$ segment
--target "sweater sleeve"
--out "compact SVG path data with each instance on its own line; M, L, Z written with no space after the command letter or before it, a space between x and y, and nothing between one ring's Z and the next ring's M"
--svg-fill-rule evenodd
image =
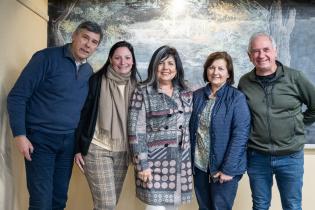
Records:
M134 93L131 99L128 116L128 137L132 159L137 171L142 171L149 168L148 161L148 149L146 136L146 116L145 103L144 96L140 88L137 88Z
M233 115L231 127L231 133L229 145L227 149L222 167L222 172L228 175L232 176L244 173L246 170L246 163L247 165L246 156L247 143L248 139L250 130L250 125L251 121L250 112L244 95L240 94L233 103L234 103L233 108Z
M306 78L302 72L299 72L299 76L296 81L296 83L298 87L302 103L304 103L305 104L307 108L304 112L303 114L304 116L304 120L305 125L310 125L315 122L315 86Z
M48 60L43 52L36 52L33 56L20 75L15 84L9 93L7 100L7 109L8 109L10 125L12 130L13 136L26 135L26 111L28 103L34 92L40 83L43 79L47 68L48 68Z

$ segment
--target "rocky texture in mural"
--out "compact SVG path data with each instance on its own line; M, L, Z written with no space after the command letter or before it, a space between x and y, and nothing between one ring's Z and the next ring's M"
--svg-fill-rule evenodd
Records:
M290 64L290 38L295 22L295 9L289 9L289 16L283 14L280 1L276 1L268 7L262 5L254 1L200 1L195 0L147 1L95 1L50 1L50 45L60 45L70 40L72 32L81 20L93 20L102 25L105 33L105 39L93 60L94 65L97 69L104 63L109 46L119 40L128 40L134 45L140 70L144 76L151 54L159 46L166 44L174 46L179 50L185 67L187 76L192 79L193 86L199 86L203 84L201 74L203 62L209 53L215 51L228 51L234 59L237 79L251 68L246 54L246 50L249 36L256 31L267 31L274 35L280 43L280 57L285 63Z
M286 64L301 70L308 74L310 79L315 82L315 74L311 72L314 66L315 54L315 42L312 41L315 36L315 31L310 26L315 24L315 3L303 1L258 0L254 1L242 0L147 0L118 0L114 1L104 0L92 0L88 1L72 0L65 1L59 0L49 0L50 31L49 36L49 46L59 45L70 41L72 32L82 20L92 20L98 22L104 30L105 38L97 52L90 60L97 71L104 63L110 46L120 40L126 40L134 44L138 67L144 79L146 75L146 69L152 54L159 46L167 44L177 48L183 61L186 77L194 89L203 85L202 74L203 64L208 54L215 51L227 51L233 57L236 81L245 73L252 69L247 54L247 46L249 37L255 32L266 31L273 35L277 43L279 60Z

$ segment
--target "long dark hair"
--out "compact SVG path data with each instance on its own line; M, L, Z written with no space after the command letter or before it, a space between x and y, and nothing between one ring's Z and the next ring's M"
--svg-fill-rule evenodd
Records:
M170 46L165 45L160 47L159 47L152 55L148 69L148 76L146 80L141 84L144 85L148 85L153 86L156 90L158 87L158 85L157 72L160 61L164 60L171 56L174 58L176 66L177 73L175 78L172 81L173 85L177 85L181 88L183 89L187 89L187 87L184 80L184 71L181 60L177 51L174 47L170 47Z
M115 52L117 48L124 47L128 48L132 55L133 61L133 63L131 71L131 80L136 81L137 81L137 74L140 80L141 80L140 74L139 73L137 69L136 60L133 47L129 42L125 41L120 41L116 43L111 47L108 57L103 67L99 70L103 72L102 73L103 75L104 73L105 77L108 70L108 66L110 65L110 60Z

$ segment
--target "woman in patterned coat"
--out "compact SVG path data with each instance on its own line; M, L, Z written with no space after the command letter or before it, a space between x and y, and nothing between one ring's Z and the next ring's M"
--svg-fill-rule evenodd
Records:
M184 72L181 61L177 52L174 48L167 46L162 46L155 51L151 59L148 70L148 78L135 91L130 103L128 122L128 137L133 161L135 168L136 196L146 204L146 210L176 210L181 203L185 203L191 201L192 184L192 171L190 158L189 121L192 109L192 93L185 84L184 79Z

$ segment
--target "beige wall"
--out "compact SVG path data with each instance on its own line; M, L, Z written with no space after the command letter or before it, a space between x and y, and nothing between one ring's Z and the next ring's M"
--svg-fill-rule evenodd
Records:
M0 209L7 210L22 210L26 209L28 196L25 185L25 180L24 163L22 158L17 152L13 143L11 133L8 126L5 104L8 91L12 86L22 69L31 57L34 52L38 50L46 47L47 39L47 21L35 13L25 6L26 5L33 9L43 16L47 16L48 0L23 0L24 5L15 0L0 0L0 38L0 44L1 48L0 53L0 111L1 120L0 123L0 159Z
M71 181L68 206L67 210L81 210L92 209L91 197L87 185L86 181L84 177L79 171L76 166L74 169L74 174ZM315 148L313 151L309 150L305 150L305 173L304 177L303 198L303 210L314 210L314 194L315 184L314 175L315 171L314 167L315 161ZM125 181L123 190L118 206L117 210L140 210L144 208L140 201L135 198L134 189L133 175L132 168L130 167ZM251 210L251 197L248 179L246 174L241 181L238 191L233 210ZM273 189L273 198L270 210L280 210L281 206L279 194L275 186ZM194 199L192 203L188 205L183 205L179 210L198 210L196 200L194 195Z
M0 44L1 48L0 53L0 112L1 119L0 123L0 209L13 210L21 210L27 208L28 195L26 190L24 166L22 157L18 154L14 145L11 141L12 137L7 125L7 118L5 114L5 98L20 72L35 51L46 47L47 34L46 33L47 23L45 19L47 15L47 0L21 0L26 4L24 5L14 0L0 0L0 15L1 35ZM92 205L91 196L85 178L75 166L73 171L73 175L69 192L69 198L67 210L85 210L92 209ZM314 209L313 200L315 185L314 175L315 155L315 148L312 152L311 150L305 152L305 170L303 194L303 210L310 210ZM135 197L134 193L133 174L130 166L124 186L122 195L117 210L140 210L143 206ZM249 189L247 176L243 176L233 210L249 210L251 206L250 190ZM281 209L279 196L275 188L271 210L277 210ZM182 206L181 210L188 210L197 209L195 198L192 204Z

